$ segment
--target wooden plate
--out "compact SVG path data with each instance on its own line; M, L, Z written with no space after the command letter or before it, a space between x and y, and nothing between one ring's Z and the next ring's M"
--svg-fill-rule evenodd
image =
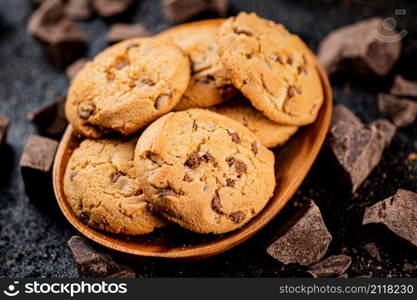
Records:
M113 234L87 227L77 218L70 208L63 190L63 178L68 161L73 151L78 145L80 141L76 136L71 126L68 127L60 143L56 156L53 171L53 182L55 194L59 205L64 215L73 226L82 234L95 242L111 249L135 256L144 257L190 260L199 259L215 255L225 251L241 243L251 237L275 217L297 190L310 169L317 156L326 136L331 118L332 106L332 91L327 77L321 66L318 66L324 93L324 101L317 119L313 124L303 128L283 147L276 150L276 174L277 184L272 198L262 212L242 228L233 232L221 235L205 235L192 233L175 225L171 225L157 230L153 233L141 236L128 236Z

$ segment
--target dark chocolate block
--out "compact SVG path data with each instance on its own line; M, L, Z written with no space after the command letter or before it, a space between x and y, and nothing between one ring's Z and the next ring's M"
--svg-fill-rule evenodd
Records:
M320 44L318 54L318 58L326 70L330 74L339 70L359 74L363 74L374 73L381 76L387 75L400 57L401 49L401 39L396 38L399 34L394 30L387 30L383 25L383 19L378 17L373 18L340 28L330 33Z
M383 134L384 134L385 140L385 147L389 146L396 132L396 126L389 121L385 119L379 119L369 124L369 127L374 130L379 131Z
M97 12L97 14L104 18L111 17L122 14L122 13L126 12L129 8L134 2L134 0L92 0L92 5L93 9Z
M90 18L92 14L92 10L90 0L68 0L68 1L65 6L65 15L69 18L73 20L84 20Z
M71 80L73 79L78 72L78 71L82 69L83 67L88 61L86 58L80 58L68 66L65 71L67 77Z
M319 208L312 201L309 207L302 217L298 219L292 227L280 237L271 244L267 249L267 253L284 264L295 263L306 266L313 264L321 260L326 253L332 238L324 223Z
M4 145L6 142L7 134L10 123L10 119L8 117L0 115L0 147Z
M40 132L45 135L56 138L60 138L64 132L66 128L68 123L65 116L65 104L66 96L62 96L57 99L51 103L36 110L32 112L27 115L27 119L35 124Z
M151 35L144 25L140 24L130 24L116 23L112 25L111 26L106 36L106 41L111 44L114 43L124 40L137 37L143 37Z
M397 127L403 127L407 126L411 124L416 120L417 114L417 102L404 98L399 98L395 96L387 94L381 93L378 96L378 108L381 113L385 116L389 118Z
M85 239L78 236L72 236L68 242L68 245L74 256L75 261L80 277L89 278L135 278L136 276L135 272L130 267L116 263L110 255L103 252Z
M372 206L367 208L363 220L363 224L378 223L386 225L389 229L415 246L417 246L417 194L411 191L399 189L396 194L386 199L379 202Z
M169 20L173 22L179 22L187 20L201 13L209 11L216 12L219 16L226 17L229 5L229 0L163 0L163 6L165 17Z
M417 98L417 82L411 81L404 79L401 75L398 75L394 78L394 82L392 87L389 93L397 96L412 97Z
M368 253L371 257L375 259L379 262L381 262L381 256L377 247L375 244L376 243L369 243L363 246L363 247Z
M28 32L40 42L45 54L51 61L53 63L59 67L64 67L73 61L81 55L85 49L87 36L84 31L76 24L71 20L65 16L64 6L61 0L47 0L31 15L27 28Z
M347 270L351 264L352 260L350 256L344 255L333 255L311 266L307 272L311 274L315 278L326 277L339 276L343 274Z

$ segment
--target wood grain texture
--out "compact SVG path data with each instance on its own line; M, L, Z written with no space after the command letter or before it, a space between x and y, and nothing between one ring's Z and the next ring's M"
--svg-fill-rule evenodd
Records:
M325 138L330 124L332 109L332 91L327 76L320 65L316 65L320 74L324 95L324 102L320 110L317 120L312 124L303 128L284 146L275 150L276 160L276 178L277 182L273 196L263 211L241 229L222 235L204 235L191 233L174 225L159 229L153 233L141 236L126 236L113 234L91 228L83 224L73 213L66 199L63 188L63 178L68 161L73 151L81 140L74 133L73 128L69 125L62 139L57 152L53 172L53 182L55 194L59 205L65 217L80 233L97 243L114 250L143 258L147 257L174 260L194 260L212 256L223 252L243 242L255 234L276 216L297 190L313 164L320 150Z

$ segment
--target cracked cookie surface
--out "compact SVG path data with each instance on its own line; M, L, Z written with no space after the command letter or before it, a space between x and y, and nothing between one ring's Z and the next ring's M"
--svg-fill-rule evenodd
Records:
M298 126L282 125L271 120L254 108L246 98L240 97L224 103L210 108L210 110L230 118L242 124L257 136L265 147L271 148L284 144L297 130Z
M323 100L323 93L320 79L316 67L316 60L313 54L299 37L288 32L282 25L260 18L255 14L242 12L236 17L230 18L222 24L219 30L219 56L222 63L233 83L252 103L256 108L272 120L282 124L299 126L311 123L315 120Z
M133 159L137 138L117 140L111 139L84 140L73 153L69 161L64 178L64 192L73 211L84 224L99 229L115 233L134 235L152 232L156 228L165 225L167 221L155 216L150 212L148 203L137 180Z
M66 116L75 129L90 138L97 138L114 131L127 135L134 133L162 115L173 109L180 99L188 85L190 74L190 67L188 57L172 41L153 38L136 38L121 42L108 48L99 54L78 73L72 82L69 90L66 105Z
M135 151L135 162L139 184L144 187L144 191L154 210L187 229L200 233L222 233L234 230L244 225L262 210L272 195L275 186L274 163L274 154L262 145L258 138L244 126L233 120L208 110L198 109L191 109L186 111L169 113L151 124L140 137Z
M173 110L185 110L191 108L205 108L225 101L236 95L237 91L232 84L219 60L217 53L218 49L218 29L225 19L213 19L194 22L176 26L159 34L159 36L171 38L189 57L191 62L191 75L190 82L187 89L179 102Z

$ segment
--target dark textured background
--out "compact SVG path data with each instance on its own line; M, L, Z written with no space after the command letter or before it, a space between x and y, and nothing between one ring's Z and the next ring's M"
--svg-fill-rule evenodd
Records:
M26 114L41 105L49 102L66 93L68 82L62 70L56 69L45 60L38 45L26 32L26 23L34 8L28 0L0 0L0 113L10 116L12 120L7 146L0 155L0 276L15 277L76 277L77 272L66 242L75 231L59 212L52 199L29 199L25 194L18 166L18 162L27 137L36 130L25 118ZM149 277L205 276L216 277L256 277L305 276L304 270L296 266L284 266L267 255L264 250L276 232L301 205L312 199L318 204L333 238L328 254L345 253L352 256L353 263L348 272L350 276L364 275L397 277L402 276L417 276L416 271L408 273L401 270L405 262L417 264L417 249L399 238L381 225L361 226L364 208L395 193L399 187L417 191L417 162L407 158L410 153L417 152L417 127L414 125L398 131L390 147L386 150L382 161L354 196L342 192L336 183L327 178L327 162L321 155L300 189L280 215L271 224L250 240L228 252L213 258L191 263L170 263L158 262L150 263L130 262L140 276ZM412 79L417 79L417 36L416 5L409 1L301 0L259 1L232 1L230 13L234 15L241 10L254 11L262 16L282 23L305 40L313 50L317 50L318 42L333 29L372 16L390 17L396 8L407 8L407 16L401 16L401 26L410 32L403 42L404 48L400 62L390 76L384 79L371 76L359 78L347 75L338 75L331 78L336 103L344 103L357 113L363 121L368 122L378 117L375 98L377 91L388 91L394 74L400 73ZM132 12L130 22L143 22L153 34L172 25L164 20L159 0L139 1L137 6ZM87 57L92 57L105 47L104 36L109 23L101 19L95 18L89 21L81 23L88 33L90 41ZM382 263L373 260L361 247L368 242L374 242L381 249Z

